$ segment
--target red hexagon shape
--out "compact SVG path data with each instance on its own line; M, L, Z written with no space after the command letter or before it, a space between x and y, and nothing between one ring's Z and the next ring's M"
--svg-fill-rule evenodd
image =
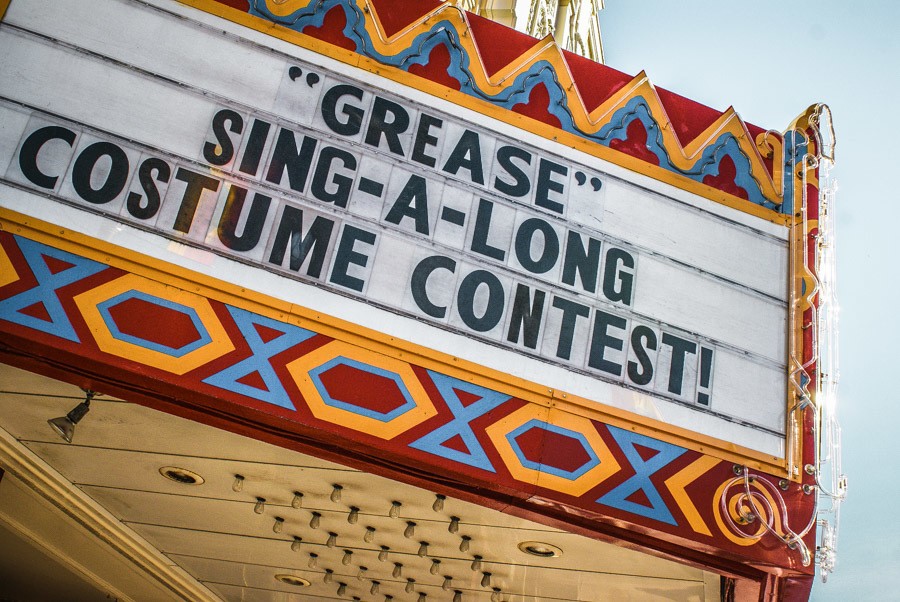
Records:
M346 363L339 363L322 372L318 376L323 386L332 399L351 405L369 410L380 415L386 415L406 404L407 400L398 385L394 380L367 370L363 370Z
M524 457L531 462L558 469L565 472L573 473L592 460L582 442L575 438L543 428L535 426L516 436L515 440Z

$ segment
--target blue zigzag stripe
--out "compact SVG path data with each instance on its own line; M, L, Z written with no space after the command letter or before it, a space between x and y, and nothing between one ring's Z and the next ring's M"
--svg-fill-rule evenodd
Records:
M545 61L540 61L531 66L528 71L518 74L514 81L496 94L490 94L476 86L470 67L470 58L459 41L459 34L451 22L442 20L432 24L429 30L418 35L408 48L395 55L386 55L376 51L364 24L366 17L352 0L327 0L311 4L287 16L279 17L269 11L264 0L252 0L249 13L300 32L308 26L321 27L328 12L337 7L344 12L347 21L342 34L354 43L356 52L385 64L407 71L413 65L426 65L433 48L444 44L450 55L448 74L459 82L463 93L508 109L527 102L535 85L544 84L550 96L548 112L558 119L564 131L609 147L612 140L623 140L625 128L635 119L640 119L648 133L648 149L658 157L661 167L699 182L706 176L718 176L718 162L725 156L731 157L737 169L736 184L747 191L750 202L772 209L791 212L786 206L779 207L763 196L761 185L752 174L749 160L732 134L724 134L705 150L696 163L687 170L679 169L671 160L662 143L661 131L645 100L639 97L633 99L614 114L612 122L596 133L585 132L576 127L573 116L566 102L566 96L552 65Z

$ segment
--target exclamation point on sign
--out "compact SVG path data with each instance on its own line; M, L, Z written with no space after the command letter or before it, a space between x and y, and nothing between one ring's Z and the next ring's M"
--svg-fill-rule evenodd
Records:
M699 383L697 397L697 402L702 405L709 406L711 394L710 389L710 384L712 368L713 350L705 347L701 347L700 360L700 368Z

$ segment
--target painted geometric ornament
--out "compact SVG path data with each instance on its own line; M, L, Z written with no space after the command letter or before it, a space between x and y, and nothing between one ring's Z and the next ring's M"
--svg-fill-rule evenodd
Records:
M341 0L249 0L245 11L269 23L274 23L458 91L470 97L519 114L630 157L768 209L790 213L782 191L790 192L779 179L782 136L742 121L731 108L722 113L653 86L644 73L631 77L558 48L550 37L541 41L463 11L448 2L397 2ZM228 5L242 4L231 0Z

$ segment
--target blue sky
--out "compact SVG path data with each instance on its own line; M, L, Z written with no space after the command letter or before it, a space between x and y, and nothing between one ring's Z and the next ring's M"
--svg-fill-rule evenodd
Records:
M733 106L744 119L763 127L782 130L809 105L823 101L831 107L837 134L837 164L833 174L839 185L836 204L841 367L838 411L843 429L843 468L850 478L849 495L841 510L837 570L823 586L819 578L811 596L813 601L900 600L900 529L895 501L900 498L900 481L895 463L900 453L900 408L890 380L897 368L900 321L889 300L898 294L898 271L894 257L900 219L900 198L890 182L900 169L893 151L878 146L899 138L897 103L900 96L900 38L895 31L900 17L900 3L819 1L815 3L766 0L747 2L644 0L607 0L600 19L607 64L632 75L644 69L653 83L718 109Z

